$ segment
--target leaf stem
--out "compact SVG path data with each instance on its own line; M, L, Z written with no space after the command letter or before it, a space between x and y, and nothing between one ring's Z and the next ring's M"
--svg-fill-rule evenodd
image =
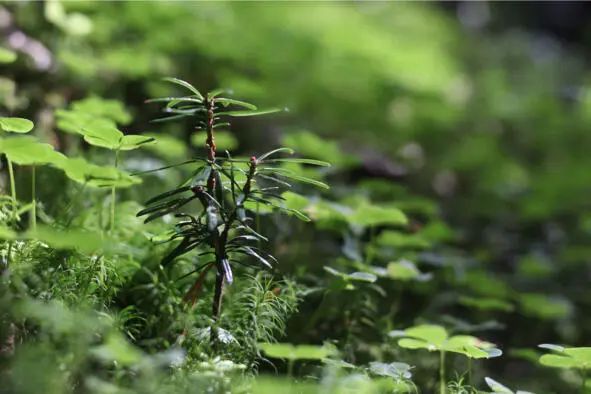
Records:
M32 213L31 220L32 230L36 230L37 225L36 218L36 168L34 164L32 167L32 197L31 195L32 201Z
M113 185L111 189L111 206L110 227L110 232L111 236L113 236L115 228L115 215L116 193L116 187L113 183ZM118 167L119 157L119 150L115 150L115 160L114 167L116 168Z
M15 180L13 166L11 160L7 158L9 172L10 184L11 188L12 206L12 219L16 222L17 205L16 194Z
M582 386L581 393L584 394L585 394L586 390L586 378L587 372L586 368L583 368L582 371Z
M440 352L440 366L439 370L440 390L440 394L444 394L446 393L445 386L445 353L442 349Z

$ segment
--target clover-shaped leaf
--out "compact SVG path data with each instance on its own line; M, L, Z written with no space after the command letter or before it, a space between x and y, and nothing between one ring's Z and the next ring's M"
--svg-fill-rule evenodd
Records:
M27 119L15 117L0 117L0 129L6 132L23 133L27 133L32 130L34 126L33 122Z
M568 348L557 345L549 344L542 344L538 347L551 350L555 352L555 354L545 354L540 357L539 362L543 365L554 368L577 369L587 369L591 368L591 347L584 347Z
M369 367L369 372L375 375L392 377L397 379L402 378L410 379L412 375L410 372L411 366L405 363L399 362L386 363L380 362L370 362Z
M352 214L347 216L347 218L350 224L365 227L371 227L381 225L407 225L408 220L405 214L397 208L391 207L384 207L371 204L363 204L355 210Z
M58 152L56 152L50 144L42 143L33 137L27 136L23 136L21 137L9 138L0 141L0 152L5 154L9 160L20 165L28 165L54 163L60 161L63 155Z
M64 171L68 177L76 182L94 187L114 187L122 188L131 186L135 184L141 183L141 179L137 177L133 177L122 171L110 166L99 166L92 164L81 158L64 158L55 165Z
M324 265L324 270L335 276L339 277L345 281L359 281L372 283L377 280L377 276L373 274L366 272L356 272L349 274L343 273L332 268Z
M458 335L450 337L445 328L435 325L420 325L401 331L393 331L388 334L392 337L405 337L398 341L398 345L404 348L411 349L425 349L431 351L442 351L458 353L470 358L489 358L501 356L502 350L495 348L493 344L480 340L479 338L467 335Z
M426 274L422 274L416 266L415 264L410 261L406 260L401 260L401 261L389 263L386 270L389 277L393 279L404 281L416 280L419 281L425 281L430 279L432 275Z

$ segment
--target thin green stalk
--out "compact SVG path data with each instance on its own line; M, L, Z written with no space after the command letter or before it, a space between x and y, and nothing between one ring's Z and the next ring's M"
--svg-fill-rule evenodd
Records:
M31 218L32 230L36 230L36 199L36 168L33 164L32 169L32 214Z
M9 171L9 175L11 188L12 206L12 218L16 223L17 202L16 197L16 193L15 180L13 166L11 160L7 159Z
M291 357L288 361L288 378L293 378L293 369L294 361Z
M469 384L472 389L473 387L472 370L472 358L470 357L468 357L468 374Z
M439 372L440 384L440 394L444 394L446 393L445 386L445 353L442 349L440 352L440 368Z
M110 228L110 234L112 235L114 234L115 226L115 215L116 193L116 188L114 184L111 189L111 207ZM119 152L118 149L115 153L115 163L114 165L116 169L118 166L119 156Z
M584 394L586 393L586 379L587 371L584 367L582 370L582 386L581 393Z

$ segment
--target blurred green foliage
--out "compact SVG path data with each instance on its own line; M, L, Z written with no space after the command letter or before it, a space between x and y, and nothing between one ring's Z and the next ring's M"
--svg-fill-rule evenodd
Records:
M12 378L0 391L25 393L102 392L194 392L196 386L237 392L276 392L278 386L294 392L405 392L416 384L425 392L436 392L438 359L397 346L387 333L420 324L439 324L454 336L475 333L504 350L503 358L474 363L474 386L485 387L484 376L495 376L512 387L527 387L539 393L565 393L580 389L580 378L574 370L532 368L539 355L534 346L550 342L585 347L591 334L589 275L591 210L588 200L591 184L589 71L584 59L568 47L547 45L539 50L539 37L522 30L468 29L435 4L416 2L67 2L0 2L0 127L7 133L25 129L15 116L35 123L31 136L9 136L2 140L2 153L15 163L18 204L9 198L10 182L7 174L0 200L3 271L0 295L0 364ZM181 301L191 281L180 278L191 270L190 257L170 271L158 266L167 250L149 241L167 228L162 222L143 225L135 216L147 199L187 179L183 168L137 178L131 174L180 162L203 152L203 136L186 122L149 123L163 115L145 99L175 94L160 78L175 75L206 91L222 86L263 107L288 107L289 112L256 120L235 119L231 132L219 135L220 148L245 157L284 144L310 158L329 161L333 166L318 170L301 163L283 163L284 168L332 186L328 191L305 187L283 194L286 206L303 211L314 222L305 224L261 206L251 206L281 263L273 279L252 277L228 292L228 347L218 358L210 357L200 339L209 322L201 298L192 312ZM289 367L300 381L291 387L287 380L252 379L250 371L285 371L289 365L262 357L256 343L276 341L301 345L331 343L339 350L337 359L297 362ZM155 138L156 142L125 153L115 169L113 153L86 143L77 134L73 121L98 118L104 127L85 139L91 143L117 124L123 133ZM35 232L28 227L32 184L36 186L40 222ZM116 189L118 202L110 238L100 237L110 219L109 192ZM97 145L121 150L139 145L135 140L126 146L117 133L112 141ZM450 355L447 364L462 374L466 364ZM41 160L49 145L67 156ZM274 303L268 299L276 287L289 289ZM260 295L260 310L244 315L253 304L252 294ZM413 366L411 376L404 375L395 361ZM502 18L502 5L492 5L492 17ZM170 367L178 357L188 363L182 367ZM491 391L503 385L486 378ZM17 142L41 151L18 150ZM34 176L30 165L43 163ZM461 378L450 392L460 392Z

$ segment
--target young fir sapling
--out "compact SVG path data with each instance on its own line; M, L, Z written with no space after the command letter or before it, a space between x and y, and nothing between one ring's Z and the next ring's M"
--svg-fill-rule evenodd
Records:
M166 102L164 112L173 115L155 121L167 121L190 117L195 120L195 128L206 133L205 143L206 157L198 157L182 163L162 168L155 171L182 165L195 165L191 177L177 188L155 196L146 203L147 207L139 212L138 216L147 215L146 223L171 213L180 220L168 233L163 243L180 239L180 243L162 260L161 264L166 267L178 257L200 247L200 252L198 259L199 265L191 274L200 273L183 299L194 306L208 271L215 268L216 276L212 310L213 326L211 330L212 343L216 342L216 326L221 313L224 283L233 284L232 264L249 265L239 257L246 257L267 268L276 260L270 253L258 247L261 241L267 241L266 237L258 233L252 226L252 219L247 212L251 206L260 204L268 206L306 221L311 220L300 211L287 207L281 193L291 188L290 181L306 182L323 188L329 187L321 182L300 176L292 171L275 165L288 162L327 166L327 162L298 158L282 158L277 156L282 153L294 154L290 148L279 148L250 159L232 158L226 150L226 157L219 157L216 149L215 136L217 130L230 127L230 123L222 120L229 117L244 117L261 115L281 111L277 109L260 110L252 104L220 96L225 90L216 90L203 95L190 83L174 78L165 78L166 81L182 86L190 92L188 96L151 99L147 102ZM199 214L178 211L195 199L202 205ZM241 110L232 110L228 108L240 106Z

